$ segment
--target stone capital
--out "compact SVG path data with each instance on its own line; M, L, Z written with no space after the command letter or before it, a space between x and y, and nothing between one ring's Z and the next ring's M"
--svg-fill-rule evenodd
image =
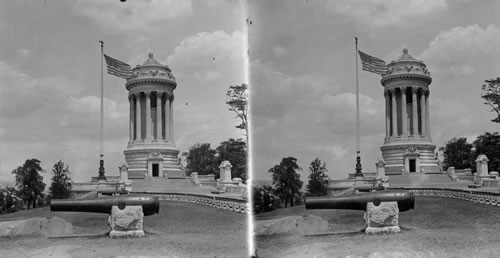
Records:
M151 97L152 92L153 91L144 91L144 94L149 97L150 95Z
M420 87L411 87L412 93L416 93L415 94L418 92L419 88Z

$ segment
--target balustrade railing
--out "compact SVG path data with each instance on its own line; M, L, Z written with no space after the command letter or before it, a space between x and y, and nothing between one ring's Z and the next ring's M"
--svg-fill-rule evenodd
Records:
M471 190L458 189L444 188L411 188L407 187L399 188L392 188L392 187L388 189L407 190L414 193L417 196L435 196L451 198L459 199L484 204L500 207L500 193L494 192L490 192Z
M216 196L196 194L186 193L174 193L152 192L136 192L134 191L130 193L145 194L150 194L158 196L160 200L181 201L189 202L227 210L233 211L238 213L249 214L249 205L246 200L233 198Z

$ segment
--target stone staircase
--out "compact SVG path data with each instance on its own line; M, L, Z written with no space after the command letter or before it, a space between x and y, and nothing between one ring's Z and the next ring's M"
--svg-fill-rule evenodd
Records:
M133 179L132 192L159 192L182 193L209 193L216 188L210 187L200 187L193 184L190 179L180 178L147 178L145 179Z
M389 181L390 187L451 187L465 187L471 182L456 182L451 179L448 175L444 174L409 174L407 175L389 175Z

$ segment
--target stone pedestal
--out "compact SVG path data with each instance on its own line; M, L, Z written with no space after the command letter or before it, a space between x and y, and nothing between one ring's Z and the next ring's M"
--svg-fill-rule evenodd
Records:
M221 182L226 183L230 183L232 182L231 175L231 170L232 166L229 161L225 160L226 161L222 161L219 167L220 169L220 176Z
M399 221L399 211L397 202L381 202L377 207L373 202L367 203L367 207L366 211L364 215L364 219L367 225L365 232L366 234L387 233L395 233L400 232Z
M143 219L144 215L143 213L142 206L127 206L121 209L117 206L113 206L112 209L111 214L109 217L108 222L111 228L109 235L111 238L132 237L141 237L145 236L143 229Z

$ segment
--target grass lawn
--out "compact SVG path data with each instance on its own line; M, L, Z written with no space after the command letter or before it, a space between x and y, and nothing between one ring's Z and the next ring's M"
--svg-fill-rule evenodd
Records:
M111 239L103 235L110 230L107 224L107 214L72 212L50 212L49 207L21 211L0 216L0 221L20 219L34 217L51 217L56 216L64 219L73 224L75 234L101 234L103 236L71 238L48 238L40 236L24 236L0 239L0 257L66 256L77 257L141 256L202 257L245 257L247 253L246 215L206 206L184 202L168 201L160 201L160 214L144 217L144 228L147 237L132 239Z
M399 223L402 229L402 233L389 235L366 235L359 233L313 237L307 237L289 234L257 237L258 254L262 257L343 257L351 255L365 257L377 254L381 257L414 257L418 256L427 257L500 257L500 208L456 199L437 197L416 197L414 210L400 213ZM339 210L308 210L303 205L256 215L255 220L271 219L288 216L313 214L326 219L330 224L331 231L358 231L364 228L363 211ZM396 255L397 253L408 255L406 256Z

